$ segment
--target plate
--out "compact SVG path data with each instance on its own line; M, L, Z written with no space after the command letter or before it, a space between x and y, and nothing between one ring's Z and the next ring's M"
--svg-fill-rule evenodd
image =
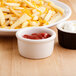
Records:
M49 27L54 26L66 20L70 17L72 12L71 11L70 7L64 3L63 3L59 1L53 0L49 0L52 1L58 6L64 9L64 13L63 18L52 24L43 26L41 27ZM0 35L12 36L15 35L16 31L20 30L18 29L10 29L0 28Z

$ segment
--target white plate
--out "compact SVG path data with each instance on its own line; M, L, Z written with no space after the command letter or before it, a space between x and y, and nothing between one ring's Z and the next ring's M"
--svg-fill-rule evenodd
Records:
M52 1L57 5L64 9L64 14L63 18L56 22L52 24L43 26L41 27L49 27L59 24L57 23L62 23L60 22L67 20L71 15L71 10L69 6L59 1L54 0L50 0ZM20 30L18 29L8 29L0 28L0 35L5 35L10 36L15 35L16 31Z

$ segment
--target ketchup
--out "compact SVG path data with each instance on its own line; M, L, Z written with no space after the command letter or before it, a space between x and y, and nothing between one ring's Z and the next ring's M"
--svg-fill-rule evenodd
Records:
M45 39L51 37L51 35L47 33L34 33L30 35L24 34L26 35L23 35L24 38L31 39L37 39L35 40L40 39Z

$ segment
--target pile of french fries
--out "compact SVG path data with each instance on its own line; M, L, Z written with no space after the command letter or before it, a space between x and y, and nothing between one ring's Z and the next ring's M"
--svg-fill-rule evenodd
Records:
M52 2L49 0L0 0L0 28L13 29L18 29L28 27L35 27L44 26L49 24L54 23L62 17L64 13L64 10L60 7L56 5Z

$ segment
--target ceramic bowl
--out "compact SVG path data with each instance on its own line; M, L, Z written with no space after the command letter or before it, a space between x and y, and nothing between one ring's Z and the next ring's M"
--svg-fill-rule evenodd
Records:
M30 27L32 28L26 28L19 30L16 34L16 35L18 42L18 47L20 55L21 55L27 58L38 59L45 58L51 55L53 51L54 47L54 40L56 36L55 32L53 30L46 28L34 27ZM52 36L46 39L44 39L36 40L23 38L23 35L26 34L31 35L29 34L36 33L44 33L45 32L51 35Z
M66 23L71 22L76 24L76 21L65 21L57 25L58 33L58 40L60 45L65 48L70 49L76 49L76 32L72 32L63 30L62 28L64 25L62 24Z

